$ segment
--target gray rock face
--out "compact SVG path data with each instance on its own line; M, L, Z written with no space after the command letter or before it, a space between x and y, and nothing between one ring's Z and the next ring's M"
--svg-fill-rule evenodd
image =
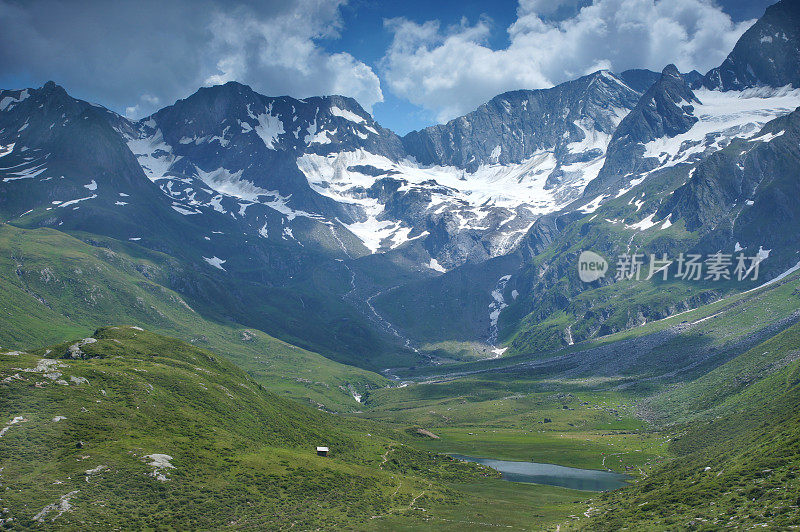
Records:
M424 164L452 165L472 171L482 164L498 163L503 164L518 163L530 157L539 150L554 150L557 155L566 154L568 144L582 141L587 133L575 123L583 121L599 132L611 134L622 116L634 107L639 95L614 75L606 71L600 71L548 89L512 91L499 95L469 114L446 123L410 133L402 139L408 153Z
M661 73L645 69L631 69L622 72L618 75L628 86L641 93L645 93L648 89L660 79ZM693 89L702 85L703 75L695 69L687 73L681 73L688 86Z
M164 202L158 189L146 179L141 168L112 124L124 119L105 109L71 97L58 85L49 81L42 88L0 92L0 143L4 154L0 160L0 210L6 218L18 219L23 213L36 209L43 211L29 220L24 217L21 221L37 226L54 226L59 228L94 232L103 227L102 233L127 239L136 230L167 222L172 228L180 222L171 218L168 205ZM122 209L120 192L126 194L127 203L137 203L136 209Z
M720 66L709 71L703 79L703 85L709 89L736 90L759 86L780 87L788 85L800 88L800 3L795 0L782 0L766 9L765 15L744 33L724 62Z
M656 165L656 161L643 157L645 143L664 137L673 137L690 129L697 119L693 114L694 107L699 101L674 65L668 65L663 71L659 79L640 99L633 110L622 120L610 141L605 162L597 178L586 186L585 196L595 195L607 187L615 183L628 174L645 170Z
M351 218L346 209L311 191L305 176L297 169L296 158L304 153L326 154L362 149L396 160L403 154L400 140L394 133L379 126L355 100L340 96L317 97L300 100L289 97L269 97L258 94L245 85L230 82L224 85L201 89L191 96L159 111L152 116L132 124L126 132L151 179L174 176L168 193L178 201L193 199L200 203L210 203L216 194L212 193L203 198L202 189L190 181L199 178L212 188L222 190L239 188L240 196L254 199L262 192L273 191L290 200L292 209L328 214L332 217ZM150 142L150 151L139 149L144 141Z

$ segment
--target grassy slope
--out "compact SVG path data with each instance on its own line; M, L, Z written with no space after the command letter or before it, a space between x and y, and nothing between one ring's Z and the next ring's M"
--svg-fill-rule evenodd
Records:
M567 490L514 490L513 503L523 508L514 514L497 510L509 507L507 486L486 469L413 449L380 424L345 418L308 408L270 393L225 359L185 343L131 327L111 327L95 331L96 342L82 346L85 359L56 359L68 350L69 342L30 354L0 354L0 411L3 433L0 439L4 517L24 527L36 524L37 515L45 524L67 528L107 528L122 523L131 528L237 528L394 529L398 525L423 527L434 521L440 529L464 527L464 520L487 520L495 526L542 528L576 507L577 493ZM168 454L171 467L153 468L151 454ZM316 457L313 446L323 444L331 446L331 457Z
M732 360L697 379L659 394L647 401L647 406L661 422L680 422L714 418L750 408L749 403L762 403L770 401L768 397L755 397L759 390L763 391L765 379L771 379L773 374L794 363L800 356L800 326L796 325L789 328ZM770 393L777 393L785 387L783 382L774 382L777 387Z
M395 373L404 378L422 378L476 371L490 373L496 371L513 369L516 365L542 361L551 357L567 355L575 357L596 347L613 345L625 341L646 341L648 336L678 327L691 326L668 343L652 352L648 358L641 361L640 367L633 367L636 375L653 374L653 369L665 367L665 360L676 364L692 350L716 348L722 358L727 354L726 347L748 338L790 315L800 307L800 274L796 273L776 283L745 293L736 294L729 297L668 318L652 322L630 329L556 350L508 356L493 360L405 370L396 369ZM696 367L697 377L714 367ZM718 364L725 362L724 358L709 361Z
M714 529L722 527L747 528L761 525L774 529L784 529L797 523L800 503L800 362L795 360L800 344L800 325L796 325L702 378L662 398L658 404L670 409L673 417L686 419L687 414L715 414L714 419L685 422L673 428L676 436L670 447L679 457L634 488L607 495L601 500L592 520L582 525L594 530L616 530L622 527L653 530L683 528ZM688 396L696 397L697 405L685 403Z
M338 411L356 410L359 406L347 388L350 384L363 396L371 389L387 386L389 381L374 373L335 362L309 351L292 346L254 329L247 329L234 323L221 323L207 319L188 306L179 295L158 283L158 279L169 272L169 259L131 244L117 244L115 249L93 246L61 232L48 229L27 230L0 224L0 287L4 296L0 305L0 346L9 349L32 348L91 333L97 326L121 323L140 325L155 331L175 336L228 356L257 379L275 391Z

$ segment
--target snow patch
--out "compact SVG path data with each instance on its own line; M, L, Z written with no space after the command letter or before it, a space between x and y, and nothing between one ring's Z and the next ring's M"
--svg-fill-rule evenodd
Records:
M601 195L596 197L586 204L579 208L580 211L586 214L593 213L599 208L603 201L609 197L609 195Z
M226 271L222 264L226 263L226 260L221 259L215 256L209 258L202 256L203 260L212 266L221 270Z
M766 133L757 137L749 139L752 142L758 141L763 142L769 142L776 138L781 136L785 134L785 129L777 133Z
M431 259L428 266L429 268L439 272L445 273L447 271L435 258L431 258Z
M72 200L64 202L59 205L59 207L65 207L73 205L83 201L94 199L98 197L97 194L93 194L90 196L86 197Z
M734 137L748 138L758 133L767 122L791 112L800 105L800 89L787 88L769 89L759 88L742 91L721 91L702 89L696 90L695 94L702 103L694 105L694 115L698 120L689 131L674 137L663 137L645 144L645 157L659 158L661 168L670 167L691 160L707 151L716 151L726 146L728 141ZM752 140L760 140L767 141L780 135L765 135Z
M257 134L262 140L268 149L275 149L275 143L280 135L284 134L285 132L282 120L278 117L271 115L271 107L267 113L260 114L256 117L258 124L253 128Z
M504 299L503 292L507 283L510 279L512 275L505 275L500 278L491 292L492 301L489 305L490 314L489 315L490 326L489 343L493 344L497 341L498 331L498 325L499 317L503 309L508 306Z
M30 96L28 89L23 89L18 97L7 96L0 99L0 111L4 111L10 108L11 104L14 104L22 102Z
M656 225L658 222L653 221L653 218L657 215L654 213L644 219L636 223L630 225L626 225L626 229L636 229L640 231L646 230Z
M172 209L181 214L186 216L190 215L201 214L200 211L197 211L191 210L179 205L173 204Z
M330 107L330 113L335 116L337 116L354 123L359 124L366 122L364 118L348 110L342 109L335 106Z
M160 129L156 129L152 135L144 135L140 137L134 138L129 137L127 143L129 148L137 158L145 173L150 180L154 182L165 177L168 173L172 165L182 159L182 156L174 156L172 149L163 139L163 134ZM152 119L144 124L146 125L152 121L154 126L154 121Z
M445 213L459 224L454 230L496 231L494 254L510 250L530 227L538 216L558 209L578 197L587 183L596 176L602 164L602 157L588 164L578 163L562 168L569 177L560 187L545 189L547 178L559 164L553 153L545 150L538 152L522 163L506 165L492 164L479 166L473 173L452 166L424 166L411 159L395 161L362 149L327 155L305 153L297 159L298 166L315 192L361 211L364 217L347 227L373 252L381 250L380 242L390 236L393 248L406 241L410 232L398 220L386 219L384 203L362 192L375 184L376 177L352 169L359 166L370 166L383 171L402 183L398 191L423 190L430 200L426 207L433 216ZM493 215L499 208L503 218Z
M270 191L261 188L248 181L241 178L243 170L232 172L222 167L211 171L205 171L195 166L197 177L216 192L235 197L243 200L252 201L256 201L259 195L263 195L270 194Z
M502 356L508 349L508 347L504 347L502 348L494 348L490 351L496 355L492 358L498 358Z

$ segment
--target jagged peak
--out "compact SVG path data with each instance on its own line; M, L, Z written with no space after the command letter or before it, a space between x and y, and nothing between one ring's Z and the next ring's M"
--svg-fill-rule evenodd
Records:
M573 86L584 86L587 90L592 87L595 82L600 81L604 83L610 83L617 86L623 87L634 92L627 84L612 72L606 69L598 70L575 79L566 81L551 87L536 89L517 89L504 92L495 96L485 103L478 107L479 108L489 105L497 104L505 100L527 99L532 94L544 93L561 90ZM471 114L476 111L472 111L465 115L449 120L448 124L452 122L457 121Z
M64 88L53 81L49 80L43 85L38 90L38 92L44 95L49 96L57 95L70 97Z
M800 16L800 3L796 0L782 0L766 9L764 15L741 36L731 52L719 66L708 71L701 82L705 88L723 90L742 90L753 87L766 86L775 88L787 85L800 86Z
M625 85L624 81L611 71L607 69L601 69L589 75L598 78L602 79L618 84Z
M363 108L357 100L351 97L337 94L313 96L302 98L297 98L288 95L274 96L265 95L254 90L251 86L235 81L229 81L224 84L213 85L202 87L187 97L177 101L172 105L166 107L156 112L158 114L169 108L182 105L207 98L219 98L237 100L243 105L257 101L267 104L278 102L283 102L296 107L306 106L317 107L320 111L329 113L332 108L338 108L352 112L370 122L375 122L370 113Z
M662 71L660 78L647 91L638 105L647 105L649 101L659 97L665 96L677 104L681 102L691 102L700 103L700 102L678 69L674 64L668 64Z
M666 65L662 71L662 77L667 77L665 76L683 80L679 70L674 64L670 63L670 64Z

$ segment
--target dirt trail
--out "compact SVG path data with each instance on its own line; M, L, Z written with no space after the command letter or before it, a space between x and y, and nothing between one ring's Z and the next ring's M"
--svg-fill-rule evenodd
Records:
M388 456L390 452L394 449L394 445L392 444L382 456L382 461L379 467L383 469L384 464L388 461Z

